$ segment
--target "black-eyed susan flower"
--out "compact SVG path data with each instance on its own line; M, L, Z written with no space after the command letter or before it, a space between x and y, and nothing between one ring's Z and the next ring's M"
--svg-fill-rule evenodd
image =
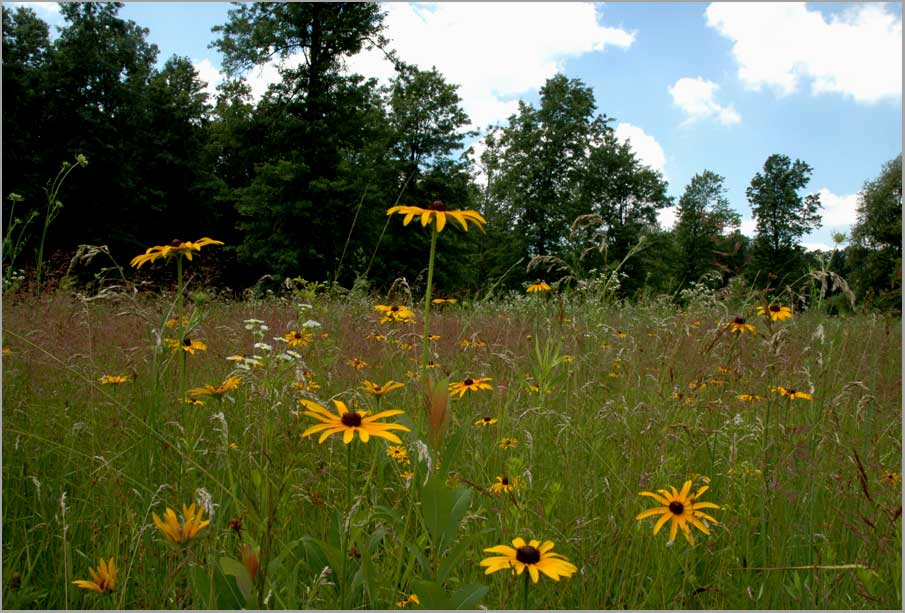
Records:
M197 398L187 397L183 399L183 403L193 406L204 406L205 402Z
M89 566L89 573L92 579L90 580L76 580L71 582L79 588L98 592L102 594L115 591L117 573L114 560L111 556L110 560L105 562L103 558L99 559L97 572Z
M407 453L407 449L403 446L399 445L389 445L386 451L387 456L393 459L398 463L403 465L410 464L410 460Z
M538 383L534 382L526 382L529 392L534 393L540 393L541 391L541 387Z
M147 249L145 253L133 258L130 263L133 268L140 268L145 262L153 262L159 258L167 259L173 256L182 256L191 261L193 252L200 252L202 247L210 245L223 245L223 242L211 239L206 236L194 242L188 241L183 241L176 239L167 245L163 246L155 246Z
M310 343L313 337L313 336L310 332L294 330L289 332L282 337L288 344L289 347L307 347Z
M367 393L376 396L382 396L394 390L404 387L403 383L393 381L393 380L388 381L382 385L379 385L367 380L364 380L362 386Z
M543 292L547 292L551 291L551 286L545 282L540 280L537 280L531 284L527 288L527 292L530 293Z
M492 494L510 493L520 486L521 482L518 478L510 478L504 475L496 477L496 482L489 487Z
M574 357L570 355L565 355L561 357L562 362L565 363L573 363L574 361Z
M418 595L413 593L407 596L402 600L395 603L397 608L406 608L407 606L415 604L420 605L420 601Z
M541 572L557 582L562 577L570 577L577 571L577 567L570 563L564 556L553 552L554 544L551 540L542 543L538 540L532 540L527 543L520 537L512 540L512 546L502 545L484 549L485 553L494 553L499 555L482 560L479 565L486 568L485 574L490 574L502 570L511 569L515 575L520 575L527 569L533 582L537 584Z
M176 513L172 508L166 507L163 520L155 513L151 513L153 520L158 529L171 541L177 544L190 541L204 528L209 525L210 520L203 520L204 508L193 503L188 507L182 506L182 523L180 524L177 518Z
M510 437L506 437L499 440L498 444L499 448L504 449L508 449L515 448L518 444L518 440Z
M440 339L441 337L440 335L428 334L425 338L429 341L436 341Z
M346 364L358 370L363 369L368 366L368 363L358 358L352 358L348 360L347 359Z
M484 426L484 427L492 425L497 423L497 419L488 416L484 416L473 423L476 425Z
M129 381L129 377L126 375L106 375L101 376L98 380L102 385L116 385L125 383Z
M237 389L241 383L241 379L237 376L229 376L224 382L218 385L213 385L209 384L199 387L191 389L187 392L190 397L196 397L207 396L220 397L231 391Z
M424 368L429 369L438 369L440 366L440 364L432 360L429 360L424 366Z
M449 391L451 395L458 394L461 399L467 391L491 390L492 386L488 383L493 379L489 378L481 378L477 379L467 378L462 381L449 384Z
M455 221L464 231L468 232L468 222L470 221L483 231L486 221L484 217L474 210L449 210L446 204L438 200L433 202L426 207L408 206L395 206L388 209L387 215L397 214L404 215L403 225L407 226L415 216L419 217L423 227L429 225L435 218L437 232L441 232L447 224L448 219Z
M759 306L757 310L758 315L767 316L769 317L771 321L781 321L792 317L792 312L790 307L784 306L780 306L775 304L771 304L768 306Z
M4 347L6 346L2 347L2 355L13 355L13 350L9 347Z
M314 380L310 378L303 381L299 381L295 383L295 387L300 391L307 392L313 392L319 390L321 386Z
M627 335L624 331L618 330L613 333L613 337L614 336L618 338L625 338Z
M736 397L737 399L744 402L755 402L764 400L764 397L756 394L747 393L737 394Z
M801 399L811 401L813 400L812 394L796 390L792 388L788 388L781 386L771 386L770 390L792 400Z
M431 302L436 305L455 304L457 303L457 299L438 298L434 298Z
M189 354L194 355L199 351L207 351L207 346L203 341L191 339L186 336L181 344L178 339L170 338L163 339L166 346L173 351L180 349Z
M415 319L415 313L403 305L377 305L373 308L384 315L379 322L382 323L397 322L402 323L412 323Z
M746 323L745 319L737 315L731 322L723 323L723 327L734 333L742 334L743 333L748 332L753 334L756 333L756 329L752 324Z
M414 476L414 472L410 471L403 471L400 473L400 477L404 480L409 480L413 478Z
M322 422L307 429L303 432L302 437L321 432L318 443L323 443L328 437L334 434L343 433L343 444L351 443L356 432L363 443L367 443L371 436L377 436L398 444L403 442L390 430L409 432L409 428L400 424L378 422L379 419L404 414L402 410L393 410L383 411L369 416L367 411L358 412L353 410L349 410L344 402L337 400L333 400L337 413L332 413L327 409L316 403L306 399L298 400L307 410L303 413Z
M719 509L719 505L709 502L698 502L699 498L708 490L709 486L701 486L693 496L690 493L693 481L687 480L680 492L671 486L671 492L660 488L657 493L644 491L639 494L652 498L664 506L659 507L645 511L636 516L636 520L641 520L656 515L661 515L654 527L653 532L655 536L667 522L671 522L669 542L673 542L680 527L683 534L690 544L694 545L694 539L691 533L690 524L709 536L710 532L705 520L717 524L717 520L705 513L700 509Z
M890 471L884 471L882 476L882 480L888 485L893 486L897 486L901 481L901 477L899 473Z

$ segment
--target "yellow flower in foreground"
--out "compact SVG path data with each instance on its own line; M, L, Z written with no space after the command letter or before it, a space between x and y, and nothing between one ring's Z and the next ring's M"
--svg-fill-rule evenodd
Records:
M888 471L884 471L882 476L882 480L886 483L891 486L895 486L901 483L901 477L899 473L895 472Z
M208 245L223 245L223 242L204 237L194 242L186 241L184 242L178 239L173 240L170 244L163 246L155 246L147 249L145 253L135 257L131 261L131 266L135 268L140 268L145 262L152 262L161 257L166 259L175 255L185 256L188 260L192 260L192 252L200 252L201 248Z
M209 520L202 521L204 509L193 503L190 507L182 506L182 525L178 522L176 512L168 506L165 511L163 521L156 513L152 513L153 520L158 529L171 541L178 544L189 541L195 537L199 531L210 524Z
M437 232L441 232L447 224L448 218L458 223L464 231L468 232L468 222L470 221L479 227L482 231L486 221L484 217L475 211L471 210L448 210L447 205L438 200L424 208L415 206L395 206L388 209L387 215L397 214L404 215L403 225L407 226L415 216L420 216L422 227L430 224L432 219L436 219Z
M403 383L393 381L393 380L388 381L382 385L376 384L364 379L363 388L366 392L375 396L382 396L394 390L404 387Z
M379 323L397 322L404 323L413 323L415 319L415 313L403 305L375 305L374 309L384 315Z
M475 425L479 425L485 427L491 425L496 424L498 420L489 416L485 416L474 422Z
M759 401L764 400L764 397L756 394L743 393L737 395L736 398L741 401L748 402L755 402Z
M496 476L496 482L489 487L492 494L499 494L504 492L509 493L521 485L520 479L516 478L510 479L509 476Z
M116 582L116 570L114 560L112 556L107 563L101 558L99 561L97 573L93 568L89 567L89 573L93 580L76 580L71 582L79 588L95 591L101 594L114 591Z
M208 396L215 396L219 397L238 388L241 382L240 378L236 376L229 376L222 384L215 386L210 384L188 390L189 397Z
M743 333L745 332L756 333L756 329L753 325L746 323L745 319L737 316L730 322L723 324L723 327L735 333Z
M792 312L790 307L784 306L780 306L775 304L771 304L767 307L759 306L757 310L758 315L769 316L772 321L781 321L792 317Z
M363 360L357 358L353 358L346 361L346 364L353 367L358 370L365 368L368 364Z
M376 421L382 418L403 414L402 410L388 410L369 416L367 411L358 412L349 410L343 401L333 400L338 413L334 414L317 403L304 399L298 400L307 410L303 413L322 422L307 429L303 432L302 437L321 432L319 443L323 443L328 437L334 434L343 433L343 444L351 443L357 431L362 443L367 443L371 436L377 436L398 444L403 442L389 430L410 431L405 425L391 423L383 423Z
M654 515L661 515L654 527L653 532L655 536L667 522L671 522L669 542L673 542L680 527L688 543L693 545L695 541L691 533L690 524L706 534L710 534L709 528L701 519L717 524L717 520L699 509L720 509L718 505L708 502L697 502L698 498L708 490L709 486L702 486L693 496L689 495L693 481L687 480L680 493L672 486L670 492L664 489L658 489L659 494L651 492L640 492L640 495L652 498L664 506L659 507L645 511L636 516L636 520L641 520Z
M287 342L289 347L307 347L312 339L312 333L305 331L292 331L281 337Z
M557 582L560 577L570 577L577 571L577 567L570 563L561 554L553 553L554 543L550 541L546 541L541 544L539 540L531 540L527 545L523 538L515 538L512 542L513 548L503 544L483 550L488 553L501 554L480 561L480 566L487 567L485 574L490 574L501 570L512 569L514 574L521 575L527 569L533 582L537 584L541 572Z
M551 291L551 286L545 282L540 280L536 280L535 282L528 286L527 291L528 293L541 292L547 292Z
M387 456L393 459L398 463L402 465L410 464L410 460L407 453L407 449L403 446L399 445L391 445L387 447L386 452Z
M416 604L420 605L420 601L417 594L411 594L402 600L395 603L398 608L404 608L411 604Z
M510 438L506 437L508 438L503 438L499 440L498 446L502 449L506 449L515 448L518 444L518 440L514 438Z
M115 385L124 383L129 381L129 377L126 375L104 375L97 380L103 385Z
M195 355L196 351L206 351L207 347L205 343L199 340L193 340L188 337L186 337L181 345L178 340L174 338L167 338L163 339L167 347L172 350L175 351L180 348L187 353Z
M782 396L788 397L790 400L801 399L811 401L813 399L811 394L804 392L798 391L792 388L786 388L782 386L771 386L771 391L778 393Z
M467 378L465 380L449 384L449 391L452 396L458 393L460 398L463 397L466 391L491 390L492 386L487 383L493 379L489 378L481 378L477 379Z

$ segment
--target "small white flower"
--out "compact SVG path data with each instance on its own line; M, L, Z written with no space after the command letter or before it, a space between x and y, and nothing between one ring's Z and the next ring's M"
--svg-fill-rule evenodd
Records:
M272 346L268 344L262 342L258 342L253 346L257 349L260 349L268 352L272 351Z
M288 350L284 353L296 359L301 359L302 356L298 353L292 350Z
M303 329L304 328L312 328L321 327L320 323L314 320L308 320L302 324Z

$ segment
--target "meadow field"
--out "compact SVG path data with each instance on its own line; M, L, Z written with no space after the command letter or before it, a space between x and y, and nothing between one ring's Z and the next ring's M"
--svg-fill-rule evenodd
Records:
M385 297L303 291L239 301L191 286L181 327L174 292L120 293L93 300L70 292L3 295L2 464L3 603L4 608L551 608L898 609L902 606L901 319L872 313L832 317L811 309L780 320L756 313L764 298L749 294L700 294L682 310L664 298L625 303L601 297L540 292L431 306L430 367L422 371L423 300L401 286Z

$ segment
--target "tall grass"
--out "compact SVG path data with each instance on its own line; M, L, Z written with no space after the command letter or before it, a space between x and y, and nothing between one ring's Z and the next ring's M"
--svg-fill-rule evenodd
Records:
M495 388L450 401L440 450L430 447L424 396L417 379L421 325L381 326L370 301L316 297L311 310L296 309L290 299L238 302L211 300L202 325L191 333L210 349L186 360L188 387L222 382L234 367L227 355L267 353L254 342L270 343L275 357L284 347L274 340L310 318L322 324L300 358L276 359L245 372L239 390L199 407L184 404L174 359L154 340L174 300L169 296L84 302L60 293L39 297L3 296L3 361L3 606L13 608L132 608L149 607L388 608L415 592L425 607L520 608L523 584L506 573L482 574L483 549L521 537L548 539L580 570L570 579L531 586L531 606L558 608L901 608L901 484L884 480L884 472L901 473L901 321L872 314L835 318L807 312L771 325L751 317L759 334L734 337L721 328L742 307L713 300L680 312L664 301L625 305L589 300L512 296L490 304L445 306L431 314L432 356L451 381L490 376ZM404 467L385 455L385 441L355 442L347 475L347 449L336 436L321 445L300 435L312 422L297 401L303 395L330 408L333 396L374 411L378 404L360 389L363 379L407 383L380 401L381 409L404 408L411 433L401 435L413 464ZM711 486L706 498L721 505L709 536L696 532L697 545L652 534L652 521L634 518L653 503L638 491L680 486L686 479ZM149 517L209 495L211 524L184 550L168 545ZM100 559L113 556L120 572L115 593L103 596L70 585ZM237 567L241 543L252 544L262 564L249 589ZM775 384L813 392L813 401L790 401L769 391ZM513 494L492 495L489 486L504 474L522 481ZM130 374L132 381L115 387L97 383L102 374ZM270 327L261 340L243 322L253 317ZM301 393L294 384L312 374L321 389ZM760 394L764 401L749 403L735 399L741 393ZM534 393L528 385L540 376L548 393ZM500 449L503 436L518 439L517 448ZM483 415L499 420L490 427L473 425ZM353 357L368 363L361 372L346 364ZM461 347L462 339L485 341L484 347Z

